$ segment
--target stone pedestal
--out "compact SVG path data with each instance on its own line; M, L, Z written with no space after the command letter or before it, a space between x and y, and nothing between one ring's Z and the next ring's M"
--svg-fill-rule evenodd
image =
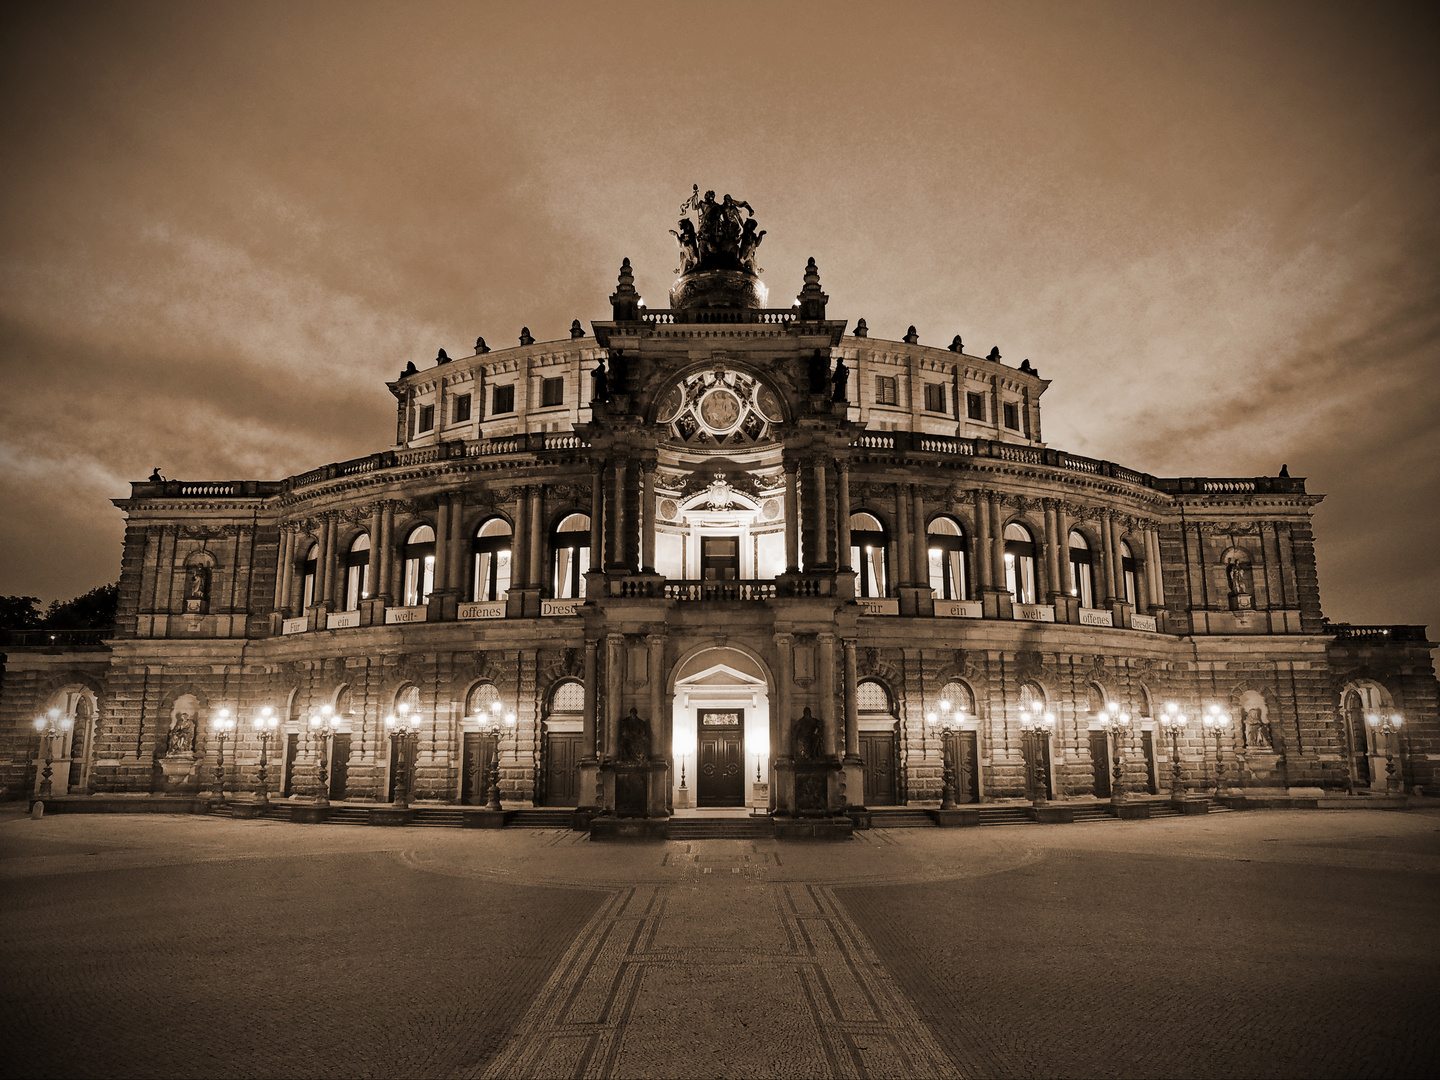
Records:
M1201 799L1177 798L1170 800L1169 805L1180 814L1188 816L1208 814L1209 806L1208 800Z
M312 804L295 804L291 806L291 823L324 823L329 817L330 809L328 805Z
M1150 816L1150 804L1143 802L1122 802L1111 804L1110 813L1119 820L1148 820Z
M462 824L463 828L488 829L497 829L506 827L517 811L511 810L503 810L497 811L480 808L466 808L462 813Z
M1042 824L1049 824L1072 823L1074 819L1073 808L1065 805L1049 804L1042 806L1032 806L1026 809L1027 816L1033 821Z
M160 768L164 778L165 793L172 794L188 790L198 790L192 779L196 770L196 758L193 752L184 752L177 754L169 754L160 760ZM60 791L65 790L55 783L52 775L52 787Z
M622 818L641 817L663 819L669 816L668 801L668 767L664 760L644 762L606 765L600 770L609 782L601 784L608 798L605 808L607 815Z
M955 827L971 827L980 825L980 816L978 808L959 808L948 810L941 809L928 811L938 827L946 828Z

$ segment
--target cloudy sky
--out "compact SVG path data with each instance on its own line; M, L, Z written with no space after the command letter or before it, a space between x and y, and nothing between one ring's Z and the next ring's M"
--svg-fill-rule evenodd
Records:
M774 304L797 293L806 257L816 257L835 318L867 318L873 336L899 338L913 322L924 342L1028 358L1053 384L1045 400L1049 444L1161 475L1254 476L1288 468L1326 498L1316 515L1324 610L1334 621L1427 623L1440 632L1437 483L1440 398L1440 83L1430 5L1287 3L739 3L692 4L64 3L10 4L0 28L0 365L0 592L66 598L117 577L123 524L110 501L157 464L173 479L276 478L388 446L394 415L384 384L410 359L425 367L440 347L467 356L476 336L511 345L525 324L541 340L563 337L571 319L604 319L620 258L631 257L642 294L661 303L677 261L668 231L692 182L749 200L768 233L760 257Z

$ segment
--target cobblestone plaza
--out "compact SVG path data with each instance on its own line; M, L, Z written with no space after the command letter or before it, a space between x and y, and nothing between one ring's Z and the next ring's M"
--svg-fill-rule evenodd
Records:
M611 844L572 831L391 829L172 816L22 816L16 806L0 817L0 885L4 899L5 1073L20 1076L719 1076L1423 1076L1440 1067L1440 1042L1433 1021L1440 939L1440 811L1260 811L1147 821L964 829L874 829L843 845L726 840Z

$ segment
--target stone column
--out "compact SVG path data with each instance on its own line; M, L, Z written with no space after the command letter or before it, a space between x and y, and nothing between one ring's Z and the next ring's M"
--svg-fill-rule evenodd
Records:
M1137 570L1135 577L1136 600L1135 611L1145 615L1149 609L1149 584L1148 577L1149 571L1148 530L1141 524L1140 538L1144 544L1138 558L1143 561L1141 570ZM1132 558L1136 553L1132 551Z
M842 461L837 464L838 475L837 494L837 562L839 570L854 570L851 564L850 507L850 467L848 462Z
M910 535L910 526L911 516L908 495L910 490L906 484L896 484L895 530L896 566L892 568L895 574L895 585L910 584L912 580L911 562L913 553Z
M656 512L655 483L657 463L652 458L641 462L642 477L641 518L643 532L642 538L641 570L647 574L654 574L656 535Z
M824 744L827 755L834 756L838 754L837 737L837 721L835 705L835 650L836 636L832 633L819 633L817 637L819 648L819 677L821 701L821 717L824 736Z
M544 568L545 531L543 523L544 515L544 487L536 485L529 488L530 516L529 539L529 563L528 584L532 586L542 585L545 579Z
M774 635L778 658L777 701L778 720L775 733L778 745L772 750L776 758L790 759L792 755L793 734L792 724L794 672L793 635L784 631Z
M666 740L666 726L663 715L665 678L663 672L666 635L663 629L652 633L648 636L649 656L650 705L651 716L650 721L652 758L669 760L670 748Z
M451 517L451 507L448 495L440 495L437 501L435 532L435 547L433 585L432 593L443 594L450 589Z
M603 461L592 461L591 466L590 554L592 572L603 569L604 551L604 472L605 466Z
M973 546L974 556L974 564L980 590L993 588L993 560L991 552L991 541L992 529L990 519L990 504L985 492L978 490L974 494L976 533Z
M1098 559L1102 573L1101 590L1104 600L1096 599L1096 606L1113 604L1116 599L1116 585L1114 580L1113 533L1110 511L1102 511L1100 516L1101 522L1101 548Z
M462 492L451 493L450 525L451 527L449 580L450 588L456 592L462 600L466 598L468 579L466 564L469 545L465 543L463 515L464 505Z
M592 760L598 757L596 718L597 692L597 642L587 638L584 647L584 673L582 727L582 759ZM582 793L582 804L586 803L586 796L590 793Z
M606 569L622 570L628 569L626 542L625 488L628 471L628 459L623 456L615 458L614 465L613 488L609 501L612 529L610 557Z
M1055 508L1058 543L1058 591L1065 596L1070 596L1071 590L1075 588L1069 558L1069 538L1071 523L1062 503L1057 502Z
M1152 607L1164 607L1163 567L1161 561L1160 548L1157 529L1153 526L1146 528L1147 548L1147 561L1149 573L1151 577L1151 589L1150 598Z
M1004 517L997 493L991 492L986 494L989 502L992 533L991 548L993 561L992 576L995 588L1003 591L1007 589L1005 563Z
M846 638L842 641L844 669L844 714L845 756L847 763L859 762L858 701L856 639Z
M623 633L611 633L606 636L606 688L605 743L607 755L613 759L618 745L618 726L621 713L624 672L624 656L625 642Z
M787 573L798 573L800 568L799 551L799 504L797 486L797 466L795 462L786 460L782 464L785 485L784 500L785 527L786 567Z
M372 507L369 522L370 552L368 566L369 598L375 597L380 590L380 580L383 551L382 535L383 525L383 508L378 504Z
M528 557L528 536L527 489L523 486L517 486L514 490L512 553L512 588L528 586L527 572L529 564Z
M915 567L914 572L914 583L919 586L929 586L928 536L925 517L926 513L923 493L919 485L911 485L912 503L912 525Z
M276 609L285 617L289 616L290 595L292 586L295 539L295 531L288 526L282 526L279 535L279 547L276 580L276 596L275 603Z
M1124 574L1122 548L1124 525L1123 520L1112 518L1111 525L1111 542L1110 555L1113 564L1112 577L1114 584L1114 594L1117 602L1126 602L1124 583Z
M325 602L328 609L336 606L333 597L337 575L335 571L336 553L337 519L332 514L325 518L320 565L323 584L317 591L316 600Z
M813 466L814 497L812 501L814 516L814 532L817 566L830 564L828 548L828 531L827 467L824 457L820 456L815 459Z
M388 501L383 504L381 513L379 577L375 596L388 604L392 597L392 581L394 561L393 543L394 523L394 504Z
M1057 509L1053 500L1047 498L1044 502L1044 516L1046 559L1047 587L1051 603L1055 603L1057 597L1061 592L1059 566L1063 537L1059 532L1059 524L1057 518Z

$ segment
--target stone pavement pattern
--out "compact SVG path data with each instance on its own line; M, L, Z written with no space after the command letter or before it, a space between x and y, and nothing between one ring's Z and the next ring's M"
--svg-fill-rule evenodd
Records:
M874 830L845 845L726 841L599 845L563 832L388 829L146 817L51 817L39 822L0 812L0 992L7 1021L0 1033L2 1071L17 1076L1155 1076L1403 1076L1440 1074L1440 1034L1431 1020L1440 973L1440 814L1254 812L1186 820L981 830Z

